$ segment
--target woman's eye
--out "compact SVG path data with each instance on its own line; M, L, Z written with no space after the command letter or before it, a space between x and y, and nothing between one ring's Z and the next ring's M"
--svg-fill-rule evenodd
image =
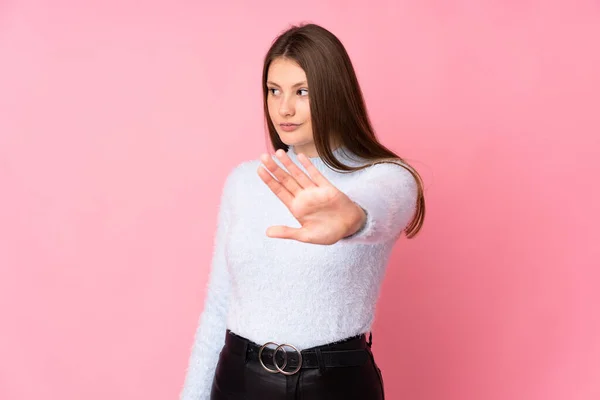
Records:
M307 96L308 94L308 90L306 89L302 89L298 90L298 93L302 96ZM301 93L304 92L304 94Z
M279 90L275 88L269 88L268 90L271 94L275 95L278 94L273 92Z

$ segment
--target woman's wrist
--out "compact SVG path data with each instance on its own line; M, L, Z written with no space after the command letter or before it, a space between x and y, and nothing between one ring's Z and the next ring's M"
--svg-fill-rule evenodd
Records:
M353 236L362 230L366 224L367 220L367 212L361 207L358 204L354 203L356 207L350 222L348 231L344 238L347 238Z

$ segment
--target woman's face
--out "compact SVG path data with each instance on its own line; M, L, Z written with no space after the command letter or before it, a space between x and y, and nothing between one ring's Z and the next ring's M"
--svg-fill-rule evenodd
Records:
M303 153L309 157L313 157L317 155L316 149L314 145L310 112L308 86L305 71L294 61L282 58L277 58L270 64L267 76L267 86L268 90L267 101L269 115L282 142L288 145L293 145L297 153Z

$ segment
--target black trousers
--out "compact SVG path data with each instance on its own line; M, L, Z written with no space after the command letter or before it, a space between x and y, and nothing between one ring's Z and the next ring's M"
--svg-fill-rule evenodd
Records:
M227 330L225 344L221 350L212 385L210 400L336 400L380 400L384 399L384 387L381 371L375 362L371 349L372 333L367 340L365 333L339 342L318 346L302 350L302 354L316 349L326 351L357 349L365 354L361 365L325 367L320 354L317 367L300 369L291 375L269 372L266 368L277 371L276 367L270 362L269 357L264 357L264 349L261 358L263 364L257 359L256 350L257 344L232 332ZM276 352L279 368L285 364L283 351ZM298 369L293 367L283 367L284 371L292 372ZM288 347L289 354L294 355L294 350ZM277 345L271 345L273 349ZM250 356L254 351L254 357Z

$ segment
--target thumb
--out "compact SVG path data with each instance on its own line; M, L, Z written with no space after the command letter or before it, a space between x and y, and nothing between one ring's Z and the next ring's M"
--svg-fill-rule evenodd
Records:
M303 228L294 228L286 226L271 226L266 230L266 235L272 238L293 239L300 240L303 235Z

